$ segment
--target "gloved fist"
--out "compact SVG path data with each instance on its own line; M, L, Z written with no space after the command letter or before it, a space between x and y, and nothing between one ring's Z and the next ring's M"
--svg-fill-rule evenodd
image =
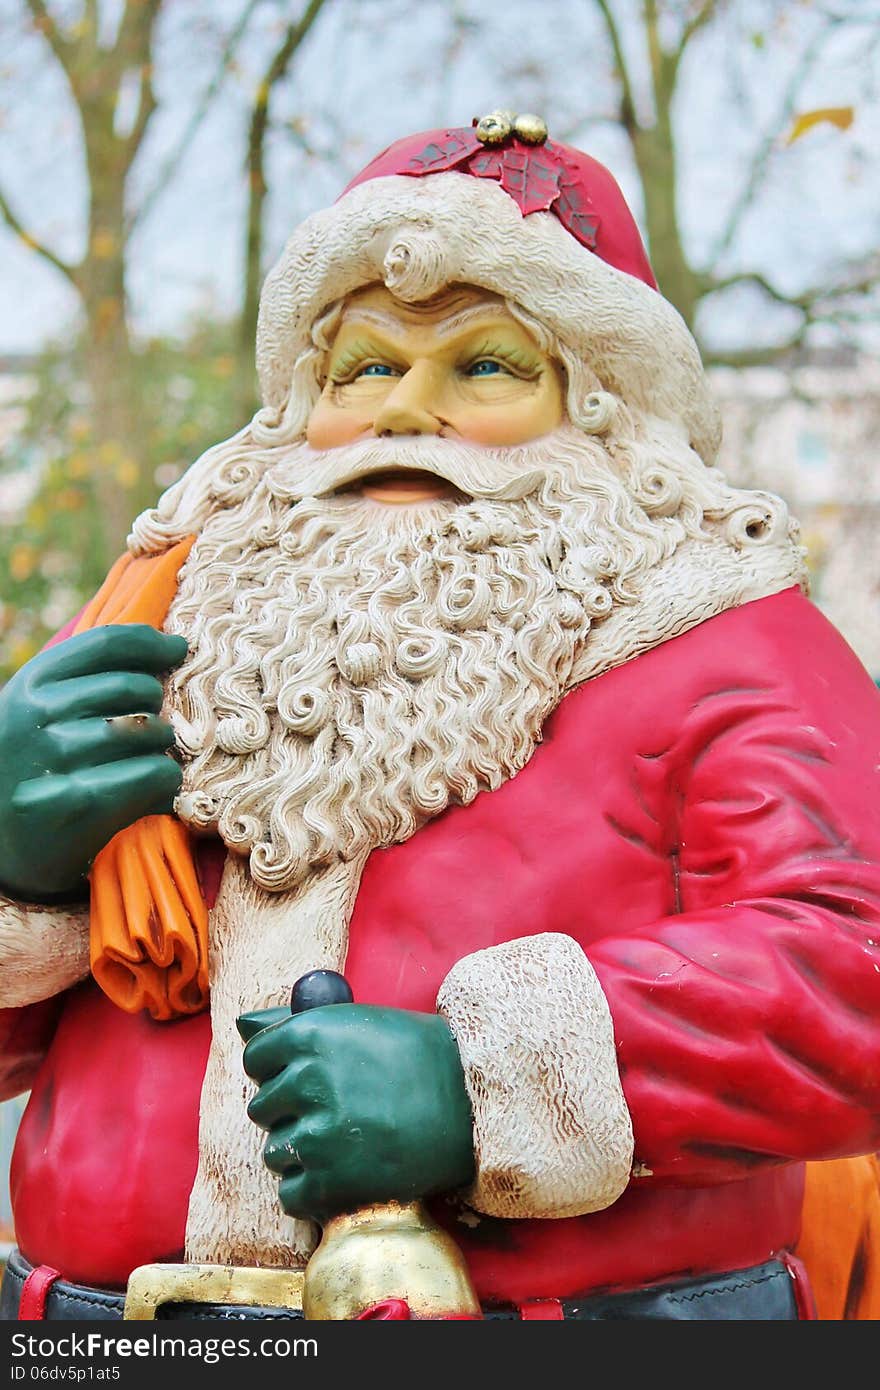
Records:
M463 1186L473 1179L474 1165L471 1109L456 1043L445 1021L437 1015L353 1004L333 1004L293 1016L283 1009L241 1016L237 1027L245 1040L244 1069L260 1086L247 1111L251 1119L268 1133L263 1156L268 1168L280 1177L279 1198L286 1213L325 1222L330 1216L371 1202L402 1201Z
M158 675L181 662L187 651L185 639L160 633L143 624L103 626L74 636L31 659L0 692L0 888L19 898L41 901L82 892L91 861L116 833L142 816L170 811L181 782L181 769L166 753L175 740L171 726L158 715L164 692Z

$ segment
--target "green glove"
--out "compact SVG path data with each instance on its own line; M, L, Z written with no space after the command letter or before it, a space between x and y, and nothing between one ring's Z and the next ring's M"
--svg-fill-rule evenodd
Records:
M469 1184L474 1174L472 1116L456 1042L445 1021L437 1015L353 1004L333 1004L294 1016L280 1009L242 1016L237 1025L245 1040L244 1068L260 1087L248 1108L249 1117L269 1134L263 1152L267 1167L281 1178L278 1196L288 1215L326 1221L328 1217L373 1202L404 1201Z
M144 815L169 812L181 782L181 769L167 753L175 740L170 725L158 716L164 694L158 675L181 662L187 651L186 641L141 624L104 626L79 634L39 654L26 664L0 692L0 889L15 898L42 902L81 895L93 859L117 832Z

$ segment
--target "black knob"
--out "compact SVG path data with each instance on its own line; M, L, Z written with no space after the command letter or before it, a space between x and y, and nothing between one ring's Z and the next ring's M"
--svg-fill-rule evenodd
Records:
M292 1014L298 1014L307 1010L333 1004L353 1003L353 993L348 983L340 973L330 970L317 969L309 972L298 979L294 985L291 993L290 1008Z

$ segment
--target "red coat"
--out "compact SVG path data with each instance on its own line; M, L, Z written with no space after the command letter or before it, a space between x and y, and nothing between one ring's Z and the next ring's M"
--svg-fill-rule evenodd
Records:
M793 1244L798 1234L804 1161L866 1152L880 1146L880 694L844 641L797 589L725 613L588 683L563 699L528 767L497 791L439 816L405 844L373 853L365 869L351 924L346 972L358 1001L431 1011L439 985L456 959L504 940L549 931L568 933L584 947L609 998L639 1173L614 1206L594 1215L554 1221L457 1221L455 1205L436 1205L462 1244L483 1297L516 1300L655 1281L675 1274L745 1267ZM197 1109L209 1038L208 1015L165 1025L122 1014L87 983L68 994L20 1131L12 1178L18 1238L26 1256L82 1282L120 1285L138 1262L179 1258L196 1156ZM23 1027L50 1004L15 1016ZM28 1050L9 1045L10 1067Z

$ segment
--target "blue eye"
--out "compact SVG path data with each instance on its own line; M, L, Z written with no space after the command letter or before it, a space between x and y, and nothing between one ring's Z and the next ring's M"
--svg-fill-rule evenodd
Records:
M501 373L504 370L500 363L491 359L481 359L469 365L467 369L467 375L475 377L482 377Z
M359 375L362 376L391 376L396 374L393 368L386 364L378 363L373 363L363 368Z

